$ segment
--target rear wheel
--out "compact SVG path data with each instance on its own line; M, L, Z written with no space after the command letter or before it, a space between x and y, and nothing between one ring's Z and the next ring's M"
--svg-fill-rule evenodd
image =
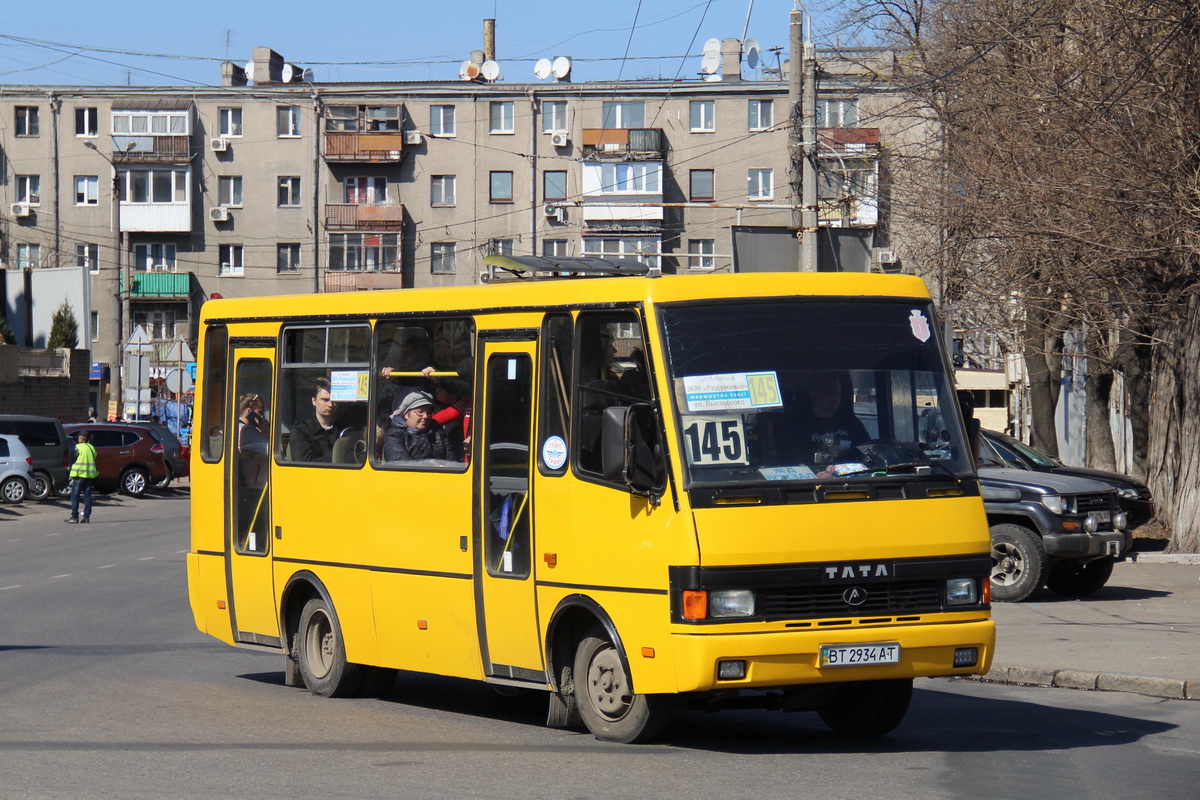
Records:
M327 697L343 697L355 694L361 687L364 675L361 666L347 662L340 628L330 608L322 598L315 598L308 601L302 610L296 641L295 653L304 685L314 694Z
M121 474L120 481L120 489L122 493L134 497L142 497L145 493L149 484L149 477L146 471L139 467L130 467Z
M1111 559L1107 558L1090 562L1068 561L1056 563L1051 569L1046 581L1046 587L1055 592L1067 596L1080 597L1092 594L1104 586L1111 576L1115 562Z
M34 473L33 479L33 484L28 493L28 498L37 501L46 500L53 492L53 481L47 473L38 471Z
M912 679L893 679L849 683L838 686L833 701L827 706L818 710L818 714L830 729L840 735L861 738L882 736L894 730L904 718L910 705L912 690Z
M576 704L584 723L597 739L622 743L642 742L656 737L669 721L670 709L666 696L634 694L619 650L597 630L584 639L577 648L573 668Z
M0 498L4 503L13 504L19 503L23 501L27 494L27 485L21 478L13 476L0 483Z
M1035 532L1018 525L1005 523L991 526L992 558L991 583L993 600L1017 602L1027 598L1043 585L1047 570L1047 558L1043 542Z

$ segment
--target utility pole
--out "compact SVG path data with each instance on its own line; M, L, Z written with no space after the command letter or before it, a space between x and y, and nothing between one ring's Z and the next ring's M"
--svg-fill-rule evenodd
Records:
M115 163L90 141L85 141L84 146L96 152L109 164L112 170L111 199L113 210L113 221L115 244L115 264L117 275L117 319L116 358L110 378L110 406L115 395L118 419L123 415L124 405L122 372L124 359L124 347L127 337L125 328L127 320L131 320L129 301L130 293L129 276L125 271L126 260L123 256L124 242L121 226L121 175Z
M818 272L818 200L816 112L816 55L810 29L801 43L803 22L802 11L795 9L791 13L791 50L793 62L789 77L791 94L796 94L801 119L799 147L794 151L799 153L800 167L800 247L799 272Z

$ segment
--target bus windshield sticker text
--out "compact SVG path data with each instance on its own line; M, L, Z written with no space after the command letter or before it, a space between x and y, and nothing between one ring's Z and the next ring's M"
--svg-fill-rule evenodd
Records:
M682 378L687 410L692 412L721 411L782 407L783 401L777 376L774 371L751 373L735 373L699 376L686 376Z
M682 419L686 453L689 463L696 466L719 465L743 465L748 463L743 423L740 415L720 416L708 416L685 415Z
M552 435L545 440L542 447L542 455L543 461L548 469L555 470L561 469L566 463L568 454L566 442L562 437L556 435Z
M759 472L766 480L807 480L814 479L816 476L812 469L805 465L799 465L795 466L771 467L760 468Z
M368 398L369 371L363 370L332 370L330 376L330 391L331 399L335 402L355 402L364 401Z

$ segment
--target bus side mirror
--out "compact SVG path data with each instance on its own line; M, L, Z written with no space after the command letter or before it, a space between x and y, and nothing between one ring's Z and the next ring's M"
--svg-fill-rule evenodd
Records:
M657 425L653 407L645 402L628 406L614 406L604 409L601 436L601 463L604 479L624 484L637 494L649 496L653 502L657 502L662 472L656 435Z
M981 422L974 417L974 409L975 405L973 391L959 389L956 394L965 425L968 447L973 464L978 470Z

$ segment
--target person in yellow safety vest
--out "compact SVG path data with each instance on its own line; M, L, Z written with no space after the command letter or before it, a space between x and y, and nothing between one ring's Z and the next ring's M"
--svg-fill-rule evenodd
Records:
M71 509L70 516L66 521L70 523L89 523L92 506L92 492L94 481L98 474L96 462L97 454L94 446L89 443L89 434L85 431L80 431L77 435L76 457L69 472L72 484L71 495ZM81 518L78 514L81 494L83 498L83 513Z

